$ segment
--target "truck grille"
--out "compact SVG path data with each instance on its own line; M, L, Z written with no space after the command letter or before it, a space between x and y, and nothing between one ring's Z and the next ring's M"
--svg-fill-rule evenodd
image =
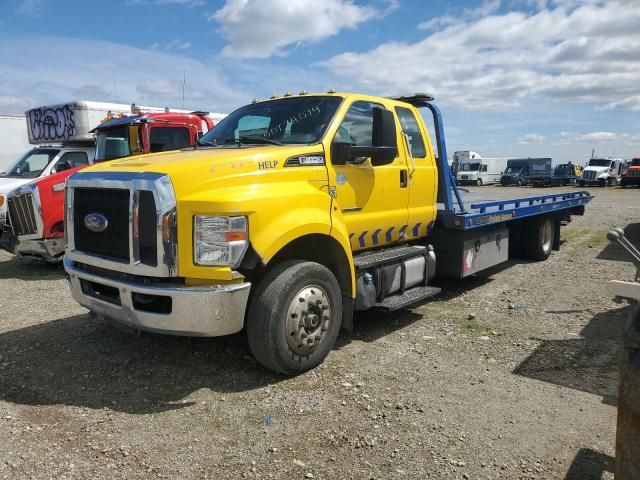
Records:
M38 233L36 217L36 211L33 200L33 196L31 192L21 192L8 198L8 208L9 222L13 228L15 235L19 236L24 235L30 235Z
M170 179L167 175L151 172L96 172L77 172L67 179L66 197L67 201L65 216L67 240L66 258L70 261L127 274L160 277L173 277L177 275L177 247L176 198Z
M130 194L128 189L107 189L77 188L74 192L74 226L75 246L83 252L111 258L121 261L129 262L129 200ZM99 232L95 232L88 229L85 224L85 216L96 213L101 214L107 219L108 223L106 230Z
M628 174L628 176L632 177L636 177L640 176L640 169L629 169Z
M139 257L141 262L147 265L157 266L157 219L155 201L152 191L139 191L139 198L138 220L139 224Z
M597 172L593 171L587 171L583 172L583 179L591 181L591 180L595 180Z

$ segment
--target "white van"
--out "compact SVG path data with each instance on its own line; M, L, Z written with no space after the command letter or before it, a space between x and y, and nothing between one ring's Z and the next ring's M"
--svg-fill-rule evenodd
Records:
M471 158L459 160L457 171L457 180L458 184L466 184L483 185L500 182L501 177L507 165L509 158L483 158L476 154L475 158Z

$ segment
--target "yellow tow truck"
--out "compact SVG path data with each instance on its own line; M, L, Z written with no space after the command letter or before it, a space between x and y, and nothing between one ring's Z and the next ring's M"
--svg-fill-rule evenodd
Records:
M518 255L542 261L559 245L559 227L584 210L591 197L586 191L466 204L448 167L441 115L430 96L421 94L389 98L331 91L327 93L290 95L252 103L232 112L193 147L177 152L153 154L104 163L72 175L67 181L65 214L67 247L64 263L73 297L89 311L136 330L191 336L220 336L245 330L253 353L261 364L283 374L297 374L319 365L332 349L341 328L352 328L353 312L375 308L389 310L414 306L441 292L432 283L437 270L439 276L463 278ZM437 143L435 151L419 108L432 112Z

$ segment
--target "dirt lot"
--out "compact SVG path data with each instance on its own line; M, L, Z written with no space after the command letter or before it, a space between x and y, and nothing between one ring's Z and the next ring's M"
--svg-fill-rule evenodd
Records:
M640 190L593 189L597 196L584 217L578 217L564 231L562 248L543 263L512 262L484 277L442 284L443 294L435 301L415 309L387 315L366 313L357 317L354 332L342 332L339 343L322 367L296 378L277 377L256 364L249 355L243 336L212 339L175 338L148 334L137 337L115 330L100 319L92 319L69 296L61 268L0 255L0 478L239 478L392 479L396 478L473 479L611 479L615 438L617 359L621 331L629 306L613 302L604 287L607 279L631 279L635 271L618 249L606 244L607 227L637 223ZM483 187L481 193L495 197L539 192L532 189Z

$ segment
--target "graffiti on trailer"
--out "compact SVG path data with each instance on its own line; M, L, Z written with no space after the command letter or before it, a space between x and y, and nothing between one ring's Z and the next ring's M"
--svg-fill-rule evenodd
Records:
M32 140L57 140L62 139L67 140L75 135L75 128L74 111L67 105L60 107L44 107L33 109L28 112L28 118Z

